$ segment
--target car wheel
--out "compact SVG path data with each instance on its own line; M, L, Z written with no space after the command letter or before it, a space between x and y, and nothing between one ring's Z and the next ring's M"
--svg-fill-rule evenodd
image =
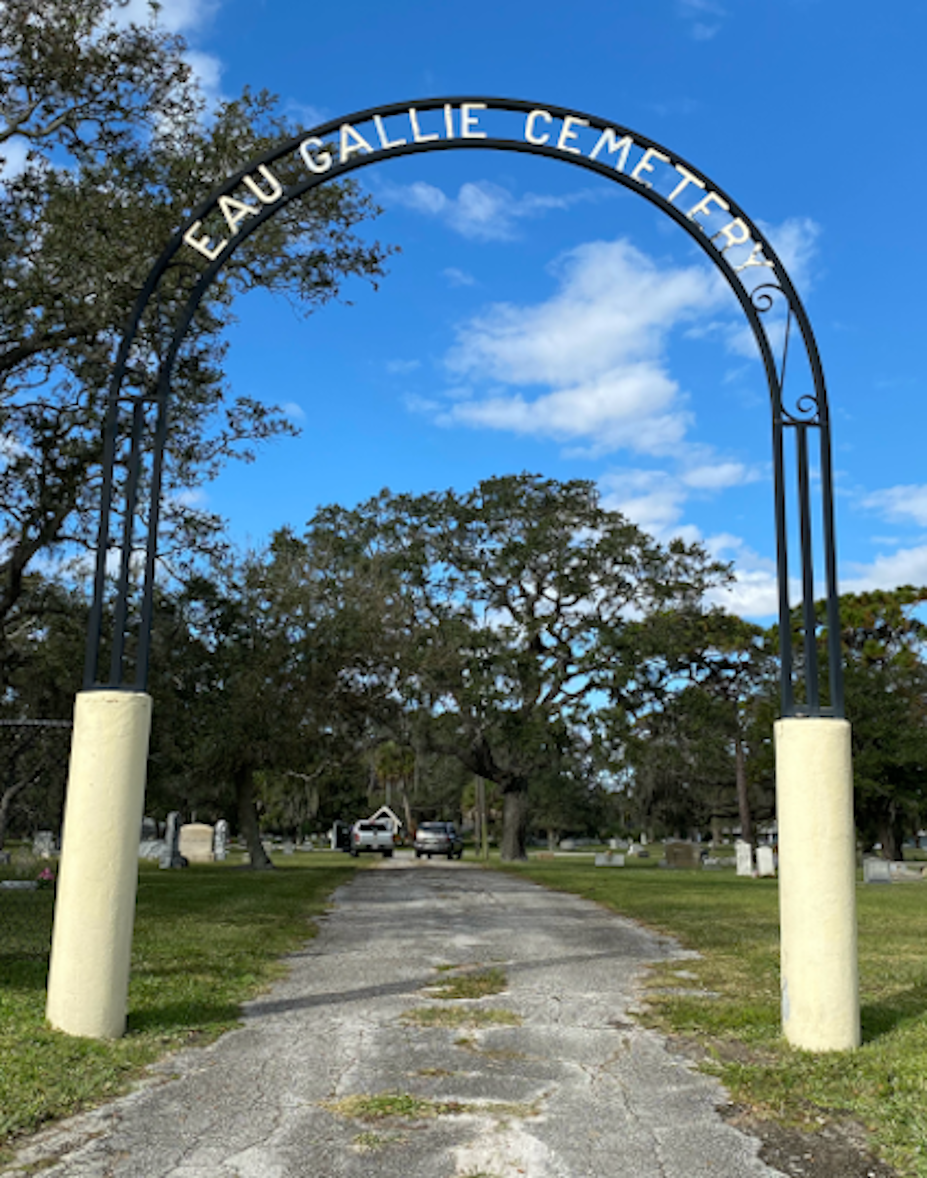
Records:
M350 854L351 856L356 858L358 856L358 852L356 848L351 848L350 850Z
M416 850L415 852L415 856L418 860L419 859L421 858L422 852L418 850Z
M386 858L390 858L394 855L392 850L387 850L383 852L383 856Z
M447 859L449 860L453 860L454 856L454 854L452 850L447 853Z

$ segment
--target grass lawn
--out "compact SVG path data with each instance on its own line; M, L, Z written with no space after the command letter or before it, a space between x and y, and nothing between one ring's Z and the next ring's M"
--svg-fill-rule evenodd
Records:
M283 863L276 872L253 873L228 864L193 866L183 871L160 871L156 865L141 864L126 1037L112 1042L75 1039L49 1029L44 1022L45 990L54 901L53 891L0 891L0 1143L126 1090L147 1064L179 1047L207 1042L236 1024L240 1004L266 987L284 968L278 960L315 933L312 917L324 911L330 892L353 875L357 867L342 853L317 852Z
M815 1126L823 1119L853 1118L870 1129L875 1150L903 1174L927 1178L927 885L858 886L863 1046L858 1051L817 1055L788 1048L780 1034L777 882L773 879L739 879L729 871L710 872L633 869L595 869L590 858L580 863L561 858L508 868L549 887L579 894L673 936L702 957L657 967L650 978L649 1019L655 1026L699 1041L710 1052L706 1067L720 1076L735 1102L791 1123Z

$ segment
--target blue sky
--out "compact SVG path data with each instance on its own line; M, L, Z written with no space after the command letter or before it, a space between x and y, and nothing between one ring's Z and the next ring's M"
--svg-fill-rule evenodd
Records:
M236 541L259 544L284 523L299 529L322 502L354 504L387 486L398 492L472 486L481 477L518 471L596 479L606 500L658 536L700 539L738 569L730 607L763 621L776 611L769 406L764 377L735 300L689 237L647 201L584 170L518 154L466 151L383 161L357 174L385 210L371 234L400 247L378 292L359 282L346 289L347 303L301 319L285 304L258 293L239 301L227 368L235 391L286 405L303 435L262 450L255 465L230 470L206 490L203 504L225 516ZM837 488L837 532L842 590L927 582L927 433L923 426L923 138L926 7L911 0L880 7L827 0L579 0L571 5L480 0L453 6L349 0L327 6L236 0L165 0L163 18L189 38L196 68L213 95L268 87L304 127L373 106L439 95L498 95L590 112L670 147L725 189L768 234L795 281L817 336L829 388Z

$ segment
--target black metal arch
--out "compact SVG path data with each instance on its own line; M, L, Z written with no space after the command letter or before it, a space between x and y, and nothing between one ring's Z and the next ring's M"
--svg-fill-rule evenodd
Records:
M118 352L110 387L104 445L104 472L93 604L87 640L84 686L142 690L146 687L163 467L173 366L198 307L220 270L244 241L280 210L317 187L378 161L424 152L467 149L517 151L557 159L590 170L640 194L676 222L713 261L738 299L758 346L766 374L771 403L781 669L782 715L843 716L830 428L825 379L810 321L784 266L763 233L727 193L679 155L625 127L576 110L509 99L457 95L367 109L315 127L254 158L216 189L196 208L153 265L128 322ZM423 112L444 112L448 133L464 108L501 115L542 112L544 117L631 139L635 146L689 175L698 188L717 197L727 212L749 230L749 244L759 246L769 279L748 290L724 251L717 249L705 226L642 181L612 165L546 141L505 137L420 136L416 117ZM223 244L195 258L200 267L159 364L157 388L153 394L123 393L129 357L146 309L158 296L159 283L172 266L192 264L177 257L210 214L253 176L312 140L321 146L346 125L355 128L376 120L382 146L357 151L320 174L311 172L248 217ZM796 443L798 527L802 594L803 663L796 668L792 653L784 438L786 429L794 431ZM821 533L828 636L829 705L822 704L816 643L815 574L808 433L819 432ZM129 610L142 461L151 453L150 490L140 617L130 627ZM109 675L100 677L108 552L116 547L121 554L110 641ZM786 404L784 397L789 343L797 327L812 382ZM117 452L120 441L127 447L121 541L112 543ZM384 119L410 115L415 134L412 142L387 142L382 133ZM787 315L779 358L764 316L781 307ZM122 406L131 406L131 428L121 440L119 434ZM137 639L134 660L129 660L125 644L132 629ZM154 429L149 429L150 406L154 409Z

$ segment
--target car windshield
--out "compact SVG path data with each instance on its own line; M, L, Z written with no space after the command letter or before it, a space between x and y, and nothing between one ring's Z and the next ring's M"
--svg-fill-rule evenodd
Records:
M423 832L442 833L440 834L446 833L447 828L447 824L432 822L430 823L421 823L418 829Z
M368 822L358 823L358 829L362 831L373 832L383 832L388 830L386 825Z

